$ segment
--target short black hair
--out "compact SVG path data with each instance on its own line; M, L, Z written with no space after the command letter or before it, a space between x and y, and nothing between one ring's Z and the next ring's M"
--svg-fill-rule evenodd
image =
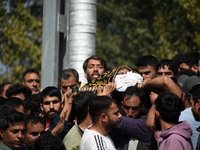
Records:
M137 67L145 67L149 65L149 66L153 66L156 70L157 62L158 64L158 59L155 57L151 55L147 55L140 57L137 63Z
M183 54L180 64L183 63L187 64L189 67L190 68L194 65L196 64L198 66L199 57L199 53L195 51L191 51L193 52L190 52Z
M31 68L27 69L27 70L23 72L22 79L22 81L25 81L25 78L26 74L31 73L35 73L39 76L40 76L38 70L35 68Z
M35 125L36 124L40 123L44 125L44 129L45 128L46 124L45 118L40 116L34 115L26 115L25 118L26 124L30 123L30 122Z
M107 65L106 61L102 58L98 56L94 55L92 55L92 56L86 59L83 64L83 69L85 73L87 69L87 67L89 60L94 59L95 60L99 60L101 64L104 68L104 71L108 70L107 69Z
M184 110L184 105L182 101L178 96L174 94L169 92L170 93L162 93L158 95L158 97L155 102L156 108L156 109L160 114L163 120L168 123L176 123L174 124L178 123L179 117L182 110Z
M29 87L26 86L18 83L16 84L15 84L9 87L6 92L6 97L9 98L14 95L16 95L22 93L24 94L25 98L25 99L29 97L32 93L32 92Z
M91 101L89 105L89 112L91 116L93 124L94 122L95 124L98 120L98 119L102 113L106 113L106 112L110 107L113 102L117 104L115 100L107 96L98 96L93 99Z
M193 86L191 90L190 91L192 98L194 102L194 104L196 104L198 99L200 99L200 84L196 84L198 85Z
M61 83L61 78L65 79L66 81L71 75L69 73L69 72L73 74L75 77L77 83L79 83L79 76L78 72L74 69L72 68L68 68L70 69L64 69L61 74L60 79L59 83L60 81Z
M170 71L171 69L174 74L174 70L172 60L168 59L162 59L157 63L156 72L158 72L158 69L163 68L166 66L169 68Z
M54 136L49 132L46 132L40 136L35 142L34 145L34 149L39 150L66 150L66 149L62 141L58 138Z
M8 97L6 104L10 106L11 107L15 108L15 109L20 107L21 106L25 107L24 106L24 102L20 99L16 97L10 97L9 99Z
M56 87L52 86L50 86L46 87L46 88L42 90L41 94L42 98L41 101L42 99L41 103L43 103L43 101L44 97L48 96L52 97L56 96L54 97L58 97L58 98L61 103L61 94L60 90Z
M25 110L26 115L27 113L31 115L40 115L38 114L42 113L42 111L40 107L40 104L42 100L42 98L41 94L34 94L30 96L26 99L25 100L24 102Z
M138 96L140 100L141 104L144 104L146 99L146 95L144 89L140 88L139 88L136 86L132 86L128 87L125 91L122 96L123 96L123 100L126 96L129 98L130 98L134 95Z
M19 122L24 122L25 124L24 114L20 112L17 112L14 108L7 106L9 105L3 105L5 106L0 107L0 129L4 130L4 131L8 128L10 124L12 125Z
M92 92L86 91L84 92L79 92L74 98L72 104L72 110L74 114L77 118L77 124L79 124L83 122L86 117L88 113L89 104L91 100L97 96L97 95Z

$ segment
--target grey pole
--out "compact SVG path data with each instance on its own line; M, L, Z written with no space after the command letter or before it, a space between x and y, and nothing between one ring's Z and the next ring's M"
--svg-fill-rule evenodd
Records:
M43 32L42 51L42 61L41 88L45 88L47 86L55 86L57 85L58 75L58 60L59 52L58 54L59 48L59 44L58 46L59 38L59 32L57 32L57 14L59 6L59 1L55 0L44 0L43 3Z

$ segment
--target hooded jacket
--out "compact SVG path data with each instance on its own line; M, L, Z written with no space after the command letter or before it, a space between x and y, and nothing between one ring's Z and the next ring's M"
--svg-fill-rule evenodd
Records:
M193 148L191 140L192 130L188 122L186 121L184 121L180 123L162 132L163 131L159 131L155 133L155 138L157 142L158 148L160 150L192 150Z

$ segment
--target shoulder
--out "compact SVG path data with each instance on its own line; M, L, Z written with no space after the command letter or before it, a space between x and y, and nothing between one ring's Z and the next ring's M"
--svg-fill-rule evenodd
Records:
M78 127L75 125L74 125L67 134L64 138L63 141L64 144L67 149L71 149L76 148L78 149L80 144L81 139L81 135L78 130Z

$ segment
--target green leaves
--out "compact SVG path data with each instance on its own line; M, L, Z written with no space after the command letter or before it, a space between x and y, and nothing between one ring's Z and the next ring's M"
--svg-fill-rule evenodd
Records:
M42 20L40 16L35 16L31 11L31 7L37 4L40 5L36 0L29 3L26 1L12 1L10 2L5 0L0 3L3 5L5 2L7 5L2 6L0 11L3 12L0 18L0 44L1 42L0 51L0 57L3 63L7 65L10 71L6 78L4 74L0 78L1 81L8 80L12 82L17 83L21 82L21 78L23 71L29 67L34 67L40 70L41 62L41 48L42 26ZM40 13L42 14L41 6L37 8L40 9ZM39 10L34 10L37 11Z

